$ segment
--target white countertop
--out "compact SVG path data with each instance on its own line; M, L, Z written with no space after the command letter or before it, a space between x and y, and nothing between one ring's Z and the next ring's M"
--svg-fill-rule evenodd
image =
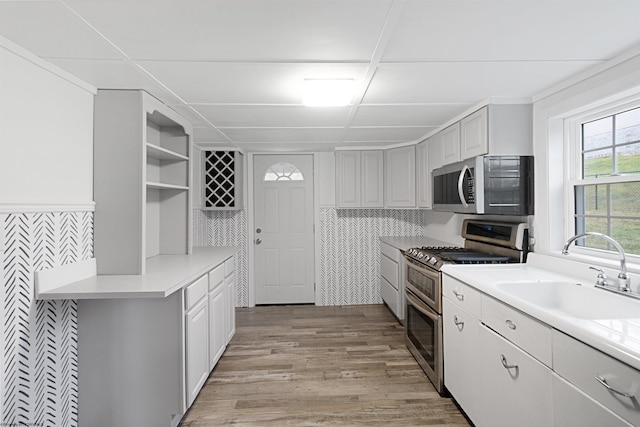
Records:
M629 319L585 319L564 315L555 311L546 309L517 297L500 288L499 284L518 282L575 281L583 286L594 286L591 282L579 279L574 276L551 271L544 268L544 258L533 256L527 264L515 264L463 265L445 264L442 269L444 273L472 286L480 291L497 299L595 348L640 370L640 301L638 305L638 317ZM616 298L629 299L629 297L614 295ZM608 292L597 288L597 292Z
M454 244L423 236L380 236L380 241L388 244L396 248L396 249L405 250L416 247L427 246L455 246Z
M145 275L97 275L56 288L39 294L39 299L107 299L130 298L163 298L191 283L237 252L239 248L235 247L206 247L202 248L194 248L192 255L160 255L147 260Z

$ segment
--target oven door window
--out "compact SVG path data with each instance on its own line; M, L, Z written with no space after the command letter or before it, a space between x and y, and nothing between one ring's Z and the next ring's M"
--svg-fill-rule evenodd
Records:
M432 371L436 370L437 333L438 327L437 321L420 312L412 305L408 303L407 308L406 331L407 337L431 369Z
M407 265L407 281L417 289L421 293L423 297L431 301L436 301L438 297L438 293L437 290L439 285L434 278L424 273L410 265Z

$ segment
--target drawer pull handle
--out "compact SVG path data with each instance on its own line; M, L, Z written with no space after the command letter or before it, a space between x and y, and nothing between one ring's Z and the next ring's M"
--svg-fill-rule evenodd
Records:
M599 374L597 374L594 378L609 391L627 398L634 399L635 399L636 396L634 394L630 393L621 392L617 390L612 387L607 383L606 379Z
M508 319L507 318L506 323L507 325L510 329L515 330L516 328L516 324L512 321Z
M460 321L457 316L458 315L454 315L454 324L459 327L459 328L461 331L464 326L464 321Z
M509 365L506 358L502 353L501 356L501 361L504 368L509 369L518 369L518 365L517 364L513 364Z
M458 299L458 300L462 301L464 300L464 296L462 292L458 292L458 291L454 289L452 292L454 293L454 294Z

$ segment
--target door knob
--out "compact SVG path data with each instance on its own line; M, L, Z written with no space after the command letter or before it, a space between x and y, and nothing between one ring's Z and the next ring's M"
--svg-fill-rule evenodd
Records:
M255 240L256 245L257 245L261 244L262 240L261 242L261 238L260 240L259 238Z

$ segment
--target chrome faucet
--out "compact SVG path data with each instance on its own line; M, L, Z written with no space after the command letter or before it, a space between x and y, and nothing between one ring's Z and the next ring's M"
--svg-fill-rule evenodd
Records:
M574 236L568 239L565 244L562 251L562 255L568 255L569 251L569 246L578 239L590 236L601 238L611 243L616 249L618 253L620 261L620 271L617 278L617 291L625 293L631 293L630 282L627 272L626 261L626 257L623 249L618 242L609 236L601 233L591 232L586 232ZM600 269L597 286L602 287L607 287L606 277Z

